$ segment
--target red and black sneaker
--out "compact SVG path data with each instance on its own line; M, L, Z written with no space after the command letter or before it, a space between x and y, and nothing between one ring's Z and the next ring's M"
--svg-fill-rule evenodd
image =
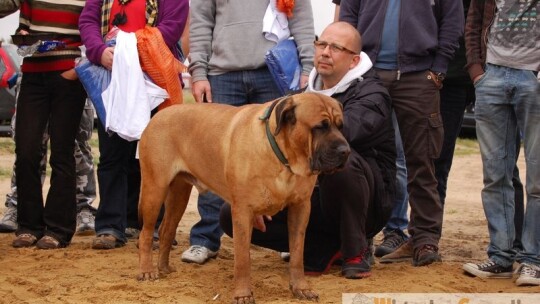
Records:
M365 278L371 276L371 266L369 260L371 253L369 247L361 252L358 256L351 258L345 260L342 266L342 274L345 278L350 279L360 279Z

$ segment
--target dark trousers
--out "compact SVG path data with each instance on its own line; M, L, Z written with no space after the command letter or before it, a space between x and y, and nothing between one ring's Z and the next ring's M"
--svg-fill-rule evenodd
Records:
M401 133L408 174L408 181L409 203L411 207L409 226L408 230L411 235L415 249L427 244L438 245L442 230L443 208L437 189L437 182L434 162L439 156L443 140L443 127L440 112L440 101L439 92L432 80L428 78L428 71L415 72L403 74L399 77L396 71L383 70L377 69L377 73L390 93Z
M456 141L461 129L465 109L470 102L474 99L474 88L472 85L450 84L445 83L440 92L440 110L443 122L444 130L444 138L440 156L435 162L435 170L438 183L437 187L441 202L444 206L446 195L448 176L452 165Z
M130 224L134 224L138 221L135 217L139 199L140 185L140 172L139 161L135 157L137 141L130 142L123 139L116 134L108 134L101 123L98 123L98 128L100 159L97 172L100 197L100 202L96 216L95 223L96 235L110 234L121 241L126 242L125 232L128 222L127 216L128 212L135 218L130 220Z
M366 235L374 235L380 231L366 231L366 227L373 227L367 212L373 204L374 182L373 174L367 162L357 153L353 151L350 156L345 169L330 175L319 175L319 185L315 189L311 198L311 213L305 237L304 264L307 271L321 271L336 252L341 251L344 259L355 257L362 253L367 247ZM286 209L273 216L271 221L266 221L266 233L253 229L252 240L253 244L278 251L289 252L287 221L287 211ZM220 224L225 233L232 237L232 222L230 206L226 204L221 208L220 219Z
M86 93L78 80L68 80L62 77L60 71L37 73L24 73L22 79L17 105L16 133L15 137L16 149L16 167L18 202L17 206L18 216L18 229L16 234L29 233L39 238L44 235L49 235L57 239L63 247L69 244L75 231L76 221L76 184L74 150L75 139L85 103ZM50 182L50 187L44 206L43 201L40 169L42 136L49 121L49 126L51 151L50 164L52 171Z

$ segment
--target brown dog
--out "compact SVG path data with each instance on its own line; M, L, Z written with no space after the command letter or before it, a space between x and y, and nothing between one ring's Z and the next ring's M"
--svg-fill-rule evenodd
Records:
M332 172L344 166L350 151L349 145L339 130L343 122L341 105L330 97L313 93L302 93L263 104L253 104L240 107L218 104L188 104L170 107L156 114L143 133L139 145L142 182L139 209L139 216L144 225L139 238L140 281L159 277L152 264L152 234L163 200L166 212L160 228L159 273L169 273L176 270L169 265L169 254L178 224L185 210L193 185L201 192L210 190L231 204L234 236L234 276L235 280L234 303L254 303L250 280L250 258L249 249L254 218L259 215L273 215L287 206L290 252L290 288L297 298L318 300L318 295L312 291L304 277L303 259L304 237L310 211L310 197L319 172Z

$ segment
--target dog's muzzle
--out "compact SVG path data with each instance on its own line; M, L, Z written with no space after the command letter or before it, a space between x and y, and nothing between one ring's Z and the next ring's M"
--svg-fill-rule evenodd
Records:
M323 173L330 174L344 167L347 161L349 155L351 151L349 144L345 141L336 141L331 144L326 147L327 148L322 148L315 152L315 154L311 162L311 168L313 172Z

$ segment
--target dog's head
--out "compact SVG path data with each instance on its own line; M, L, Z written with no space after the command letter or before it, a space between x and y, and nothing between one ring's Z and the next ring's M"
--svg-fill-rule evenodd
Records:
M281 100L275 107L275 123L273 131L276 140L283 151L289 162L291 169L295 174L304 175L309 175L323 173L331 173L343 167L350 153L350 147L340 130L343 124L342 105L333 98L317 93L300 93Z

